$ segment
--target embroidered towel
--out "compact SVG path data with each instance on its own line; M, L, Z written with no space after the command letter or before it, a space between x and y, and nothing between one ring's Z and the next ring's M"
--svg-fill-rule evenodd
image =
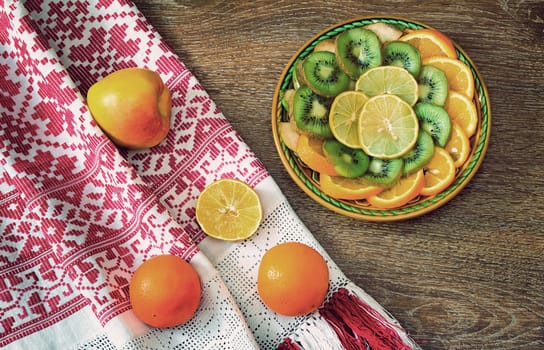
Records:
M74 1L5 1L0 8L0 165L0 345L9 349L49 348L54 349L166 349L175 348L242 349L260 348L307 349L413 349L418 347L396 320L371 297L346 278L295 214L264 166L240 138L194 76L131 2L120 0ZM144 67L158 72L169 87L174 101L171 128L166 141L149 150L129 151L116 148L94 123L84 101L87 90L96 81L115 70L127 67ZM303 242L319 250L327 260L331 273L328 300L318 311L303 317L283 317L268 310L257 296L256 283L258 262L266 250L280 242L293 240ZM127 292L131 274L138 265L149 257L166 253L176 254L188 260L198 271L204 288L200 309L187 324L167 329L153 329L142 324L131 312ZM248 240L232 243L207 238L200 230L194 216L195 201L201 190L215 179L230 177L245 181L258 191L264 206L264 219L257 233Z

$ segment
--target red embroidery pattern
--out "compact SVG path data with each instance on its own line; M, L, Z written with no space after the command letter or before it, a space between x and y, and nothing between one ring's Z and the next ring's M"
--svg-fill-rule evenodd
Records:
M19 2L6 2L0 11L0 194L0 347L56 322L89 304L102 325L129 308L127 293L129 278L136 265L152 255L168 252L189 258L197 252L196 244L204 237L194 219L194 201L203 187L219 177L237 177L255 186L268 175L262 164L239 138L202 87L134 7L125 1L103 1L96 3L58 0L49 2L27 1L24 8ZM114 70L129 66L147 67L160 73L173 94L173 122L167 141L151 150L136 152L121 152L111 144L92 120L82 98L91 84Z

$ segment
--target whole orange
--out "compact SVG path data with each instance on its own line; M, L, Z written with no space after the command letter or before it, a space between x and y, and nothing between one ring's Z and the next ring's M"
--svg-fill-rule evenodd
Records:
M200 303L201 293L200 279L195 269L183 259L174 255L159 255L144 262L137 268L131 279L129 289L130 301L134 312L139 319L150 326L161 328L175 326L186 322L194 315Z
M257 287L260 297L267 306L276 313L288 316L298 316L307 314L316 310L324 301L328 290L329 282L329 270L323 257L314 249L304 244L297 242L289 242L279 244L273 247L264 254L259 266Z

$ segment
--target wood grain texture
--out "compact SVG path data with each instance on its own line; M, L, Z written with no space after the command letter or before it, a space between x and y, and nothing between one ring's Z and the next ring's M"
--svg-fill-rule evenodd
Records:
M372 1L237 1L141 0L135 4L196 76L235 128L265 164L300 217L348 277L362 287L397 318L424 349L544 349L544 34L544 4L541 0L523 1ZM274 88L284 66L300 45L328 26L350 18L377 14L396 15L423 22L444 32L465 49L479 69L488 87L492 109L492 135L484 162L471 182L456 198L437 210L420 218L394 223L369 223L337 215L314 202L298 188L281 165L271 134L271 107Z

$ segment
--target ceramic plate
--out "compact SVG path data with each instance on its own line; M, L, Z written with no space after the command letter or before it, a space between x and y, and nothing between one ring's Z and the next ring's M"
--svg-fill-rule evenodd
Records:
M476 132L470 139L471 153L464 165L457 169L455 180L447 189L436 195L430 197L420 196L403 206L395 209L380 209L374 207L364 200L355 201L334 199L320 191L319 174L310 169L300 160L295 152L286 147L278 133L278 126L280 122L289 120L287 112L281 102L283 95L287 89L293 89L292 76L295 70L294 66L297 59L306 57L319 42L333 37L345 30L355 27L360 27L373 23L382 22L398 26L401 30L412 29L432 28L422 23L398 17L364 17L336 24L320 32L302 46L291 58L282 73L275 90L272 109L272 127L275 144L282 162L289 174L295 182L306 194L319 203L337 213L359 219L371 221L391 221L408 219L428 213L443 205L456 196L469 182L477 171L484 157L489 140L491 124L491 113L487 89L476 67L464 50L452 40L460 60L469 66L474 77L475 87L474 102L478 111L478 126Z

